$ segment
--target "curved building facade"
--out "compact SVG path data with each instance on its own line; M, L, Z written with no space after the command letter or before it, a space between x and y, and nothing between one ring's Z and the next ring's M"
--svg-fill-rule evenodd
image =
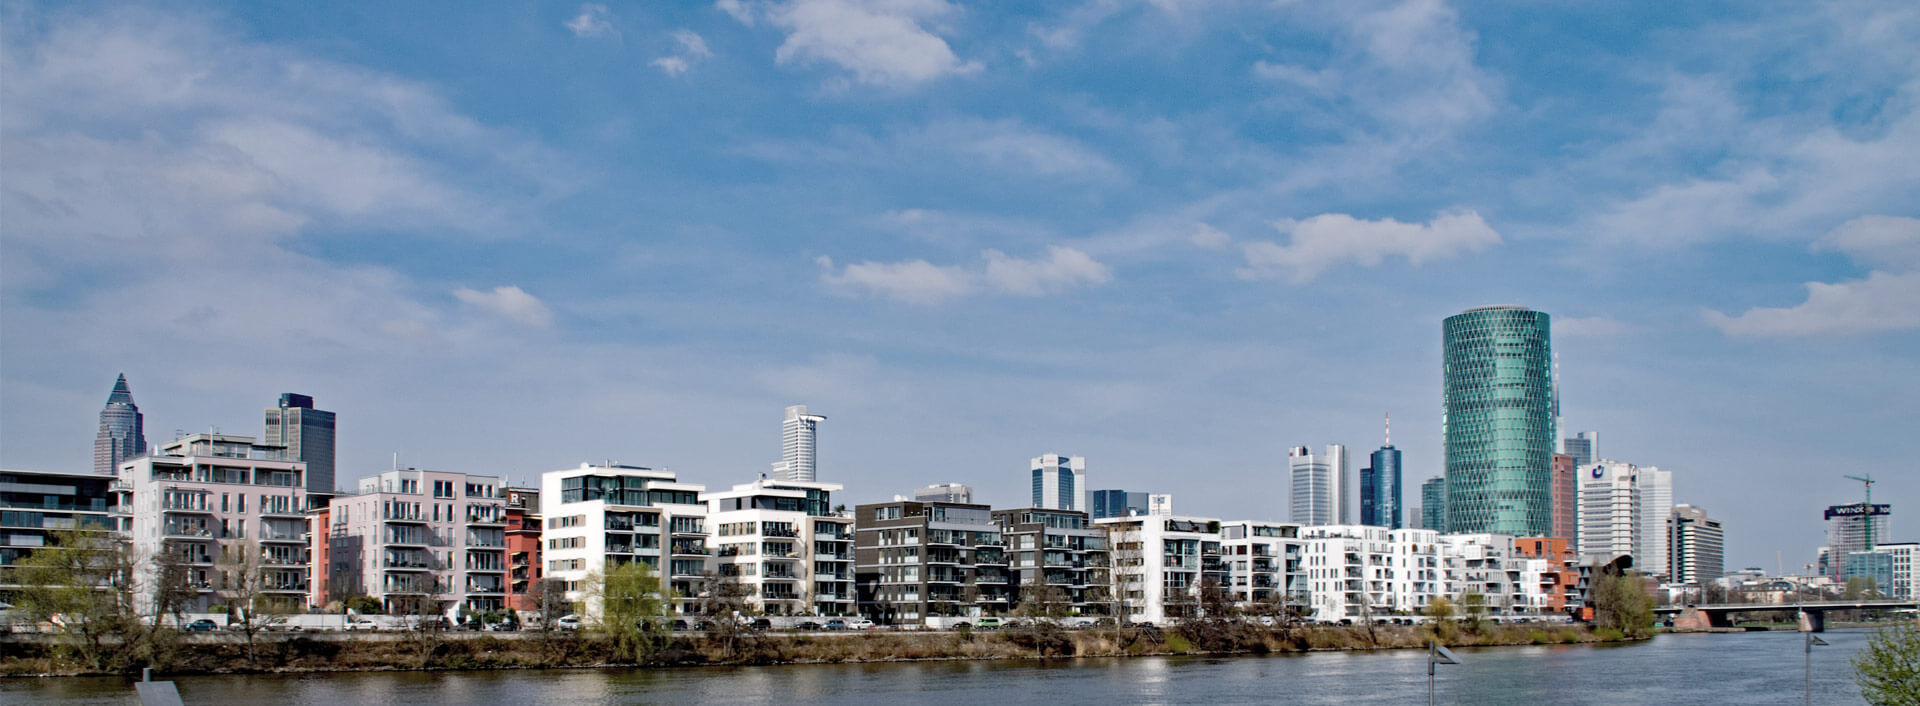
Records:
M1495 306L1470 309L1443 321L1443 429L1447 493L1446 531L1454 533L1495 533L1526 537L1552 535L1552 457L1555 451L1557 402L1551 351L1549 314L1521 307Z

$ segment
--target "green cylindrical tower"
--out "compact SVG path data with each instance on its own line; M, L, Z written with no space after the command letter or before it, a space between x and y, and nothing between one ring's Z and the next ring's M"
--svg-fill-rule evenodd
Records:
M1549 314L1521 307L1493 306L1473 308L1443 321L1443 431L1446 473L1447 533L1497 533L1518 536L1551 536L1551 465L1557 431L1557 395L1552 360Z

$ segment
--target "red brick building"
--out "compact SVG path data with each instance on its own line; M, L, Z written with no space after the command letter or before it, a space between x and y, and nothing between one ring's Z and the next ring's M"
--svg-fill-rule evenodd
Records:
M1568 604L1577 604L1579 600L1579 567L1569 539L1553 537L1536 537L1532 538L1515 538L1514 543L1516 554L1522 558L1544 560L1548 568L1537 574L1538 592L1546 597L1547 603L1539 608L1542 614L1565 614Z
M539 504L539 493L537 489L508 487L506 491L506 532L508 575L506 598L506 606L512 610L532 610L536 609L531 593L533 588L542 578L541 544L542 528Z
M1574 539L1576 530L1575 498L1576 492L1576 470L1573 457L1562 454L1555 454L1552 458L1550 497L1551 536L1570 542Z

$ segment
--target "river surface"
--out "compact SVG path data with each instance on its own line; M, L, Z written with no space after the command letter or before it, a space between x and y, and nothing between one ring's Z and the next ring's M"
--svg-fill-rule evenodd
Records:
M1161 657L1040 661L984 661L710 668L341 673L276 676L185 676L174 679L186 704L328 706L363 704L514 706L525 704L629 704L652 703L759 704L863 703L875 706L921 703L961 706L1091 704L1413 704L1428 696L1424 649L1211 658ZM1438 667L1437 700L1449 704L1799 704L1804 700L1803 636L1793 631L1732 634L1662 635L1648 642L1613 646L1542 646L1456 649L1464 664ZM0 679L0 704L138 704L131 681L115 678ZM1870 631L1844 630L1821 634L1829 646L1813 648L1813 704L1863 704L1851 677L1850 657L1868 641Z

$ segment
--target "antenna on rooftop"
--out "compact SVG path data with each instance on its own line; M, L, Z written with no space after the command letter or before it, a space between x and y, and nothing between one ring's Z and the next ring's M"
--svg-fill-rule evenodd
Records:
M1390 421L1390 412L1385 414L1385 446L1391 446Z

